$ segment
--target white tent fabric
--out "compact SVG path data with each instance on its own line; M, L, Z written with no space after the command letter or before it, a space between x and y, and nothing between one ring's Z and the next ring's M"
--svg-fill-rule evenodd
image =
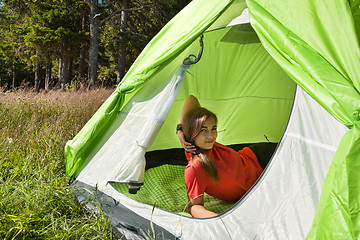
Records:
M225 26L228 27L229 27L241 24L250 23L249 16L248 8L246 8L242 13L241 15L233 19L230 23Z
M82 170L77 179L93 186L98 185L101 183L117 182L137 184L142 184L144 178L145 164L145 160L144 156L147 148L151 146L157 135L181 87L185 71L188 66L182 65L175 73L170 80L165 86L157 85L157 89L154 89L154 85L148 85L141 89L133 99L124 108L108 132L112 134L109 137L105 136L100 144L101 148L94 152L85 168ZM132 159L132 161L127 160Z
M114 189L104 180L96 182L97 188L136 213L162 227L180 239L304 239L307 235L313 219L320 196L322 184L341 138L348 130L345 126L337 121L316 102L301 89L297 88L294 104L287 128L275 154L263 175L253 187L233 208L217 217L206 219L197 219L186 217L157 208L153 211L152 206L137 202L121 194ZM85 168L76 180L89 183L89 173Z

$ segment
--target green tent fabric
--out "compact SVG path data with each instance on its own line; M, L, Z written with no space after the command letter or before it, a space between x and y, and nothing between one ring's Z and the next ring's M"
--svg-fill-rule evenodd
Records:
M360 127L359 114L360 104L360 77L359 20L359 1L327 1L305 0L300 2L288 1L274 1L248 0L252 24L266 49L293 79L311 96L315 99L337 119L352 129L344 136L325 180L319 205L308 239L359 239L360 235Z

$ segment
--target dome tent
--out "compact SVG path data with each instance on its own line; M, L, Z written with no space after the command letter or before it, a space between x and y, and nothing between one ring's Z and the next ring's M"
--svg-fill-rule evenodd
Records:
M121 84L73 140L69 141L65 150L68 176L75 178L76 196L80 201L88 199L89 192L102 201L102 209L110 218L120 233L132 239L136 235L146 238L149 234L148 229L165 238L195 239L204 238L238 239L261 238L271 239L336 238L359 238L358 217L359 187L357 163L360 157L359 142L359 60L359 38L358 1L326 2L305 0L295 6L291 1L271 2L256 0L240 1L197 1L192 2L166 25L163 29L147 46L130 69ZM206 219L194 219L135 201L118 191L117 184L125 182L133 186L141 185L144 179L145 155L152 152L180 148L174 131L182 104L188 94L194 94L204 106L215 111L219 116L219 142L226 144L238 144L264 141L266 138L279 144L274 156L261 177L249 192L230 209L217 217ZM191 54L197 55L202 50L198 39L203 35L203 51L200 61L192 65L182 63ZM248 7L255 34L244 20L244 10ZM293 80L299 85L294 99L295 86Z

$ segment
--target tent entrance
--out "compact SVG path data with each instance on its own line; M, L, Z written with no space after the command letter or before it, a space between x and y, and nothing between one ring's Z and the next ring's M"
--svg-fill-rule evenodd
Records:
M153 144L147 150L146 157L146 170L144 178L144 184L135 195L129 194L127 184L116 182L111 183L113 187L123 194L145 204L152 205L173 212L178 213L187 212L187 197L184 176L184 169L187 163L174 130L178 120L183 103L189 94L195 95L203 106L211 110L217 114L219 119L218 126L219 131L218 142L240 149L250 143L269 142L278 143L286 128L294 98L295 90L295 84L272 59L262 46L256 35L248 24L244 24L208 32L204 34L204 48L202 57L199 62L189 68L183 77L183 84ZM221 214L235 204L228 203L206 196L205 205L208 209ZM144 88L151 89L151 83ZM196 40L193 45L199 45Z

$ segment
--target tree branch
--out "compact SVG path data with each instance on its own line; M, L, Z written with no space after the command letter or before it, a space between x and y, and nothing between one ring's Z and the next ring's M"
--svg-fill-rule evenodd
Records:
M142 37L146 36L144 34L140 34L133 31L128 30L125 32L129 32L128 33Z
M108 16L102 20L101 20L99 24L101 25L105 23L108 20L119 13L122 12L138 11L143 9L148 6L151 6L149 5L144 5L138 8L126 9L119 9L115 11Z
M85 3L90 6L91 5L90 0L84 0Z

